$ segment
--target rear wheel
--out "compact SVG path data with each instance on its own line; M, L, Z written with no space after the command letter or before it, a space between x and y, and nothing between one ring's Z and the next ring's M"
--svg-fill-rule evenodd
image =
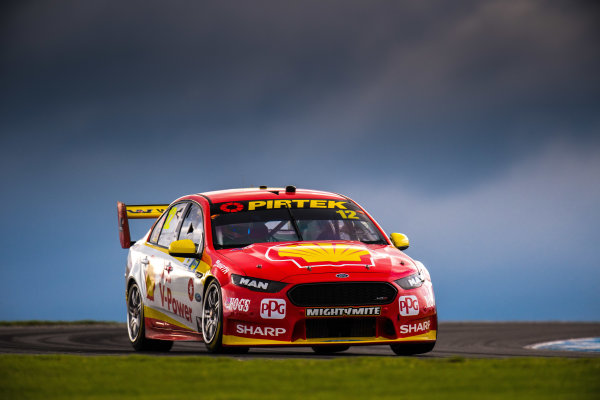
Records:
M127 295L127 324L129 340L135 350L140 351L169 351L173 345L173 341L166 341L149 339L145 337L144 312L143 302L141 292L137 284L135 283L130 285Z
M222 301L221 288L219 284L215 279L209 285L207 289L203 300L202 319L202 333L205 344L209 351L215 353L223 352L222 340L223 328L223 322Z
M344 351L349 349L350 346L344 345L327 345L323 346L314 346L312 347L313 351L317 354L331 354Z
M435 346L435 342L431 342L427 343L399 343L390 345L391 349L393 350L396 355L406 355L404 356L410 355L421 354L426 353L432 351Z

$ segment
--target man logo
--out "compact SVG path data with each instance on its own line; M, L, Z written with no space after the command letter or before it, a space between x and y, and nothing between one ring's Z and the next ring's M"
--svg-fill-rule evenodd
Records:
M254 279L250 279L242 277L239 283L244 286L257 288L258 289L267 290L268 288L268 283L263 281L259 281Z

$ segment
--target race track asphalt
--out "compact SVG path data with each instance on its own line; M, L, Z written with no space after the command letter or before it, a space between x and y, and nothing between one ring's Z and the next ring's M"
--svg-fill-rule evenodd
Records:
M439 326L438 340L435 349L429 353L417 356L422 358L463 357L493 358L500 357L528 357L532 356L547 357L600 357L600 353L526 349L525 346L542 342L589 337L600 337L600 323L564 322L441 322ZM0 353L25 354L70 354L93 355L120 355L135 354L129 343L125 324L109 324L17 326L0 327ZM233 356L237 358L321 358L367 356L396 356L386 344L376 346L355 346L344 352L333 355L315 355L310 348L254 348L247 354ZM171 351L167 353L144 353L165 356L215 356L207 352L203 344L196 342L176 342Z

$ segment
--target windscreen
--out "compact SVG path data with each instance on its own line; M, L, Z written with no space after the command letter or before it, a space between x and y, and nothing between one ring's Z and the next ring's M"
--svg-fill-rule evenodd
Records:
M354 203L347 201L320 199L295 199L293 200L265 200L219 203L211 205L211 215L213 234L213 244L216 249L244 247L253 243L299 241L343 240L358 241L369 244L387 244L371 220Z

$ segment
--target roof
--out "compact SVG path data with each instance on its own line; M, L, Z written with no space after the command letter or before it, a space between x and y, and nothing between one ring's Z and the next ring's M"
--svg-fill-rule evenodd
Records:
M276 187L262 187L265 189L259 188L245 188L224 190L198 193L198 195L202 195L206 197L213 203L218 203L239 200L258 200L281 199L290 199L294 198L307 199L336 199L345 200L346 198L338 194L329 192L306 189L297 189L293 192L290 191L286 192L286 188Z

